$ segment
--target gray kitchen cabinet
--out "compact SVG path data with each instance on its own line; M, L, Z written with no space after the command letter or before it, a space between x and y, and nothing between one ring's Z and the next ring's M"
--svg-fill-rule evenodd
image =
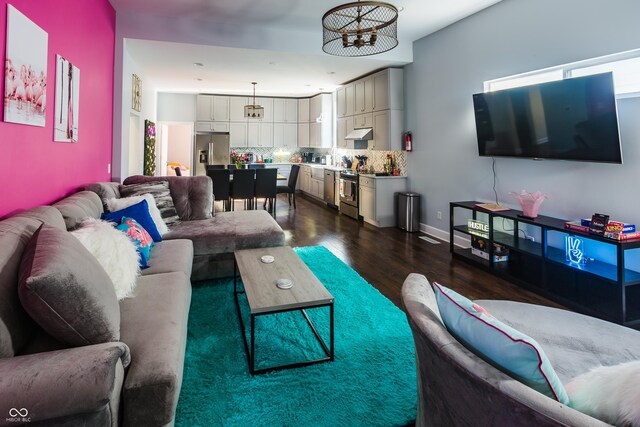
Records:
M297 136L298 132L298 125L294 123L273 123L273 145L277 147L283 147L296 148L298 145L298 140Z
M310 110L310 99L308 98L303 98L298 100L298 123L308 123L310 120L310 114L309 116Z
M377 73L372 76L373 80L373 111L380 111L389 109L394 110L404 110L404 85L403 70L396 68L388 68Z
M406 177L376 177L372 175L361 174L359 178L359 215L362 216L364 221L377 227L390 227L395 226L395 192L405 192L407 188Z
M244 107L252 102L252 98L244 97L238 97L234 96L230 98L229 110L230 122L244 122L246 123L248 119L244 116Z
M310 123L298 123L298 127L297 136L298 147L309 147L310 141Z
M229 132L229 122L196 122L196 132Z
M259 122L249 122L247 125L247 145L250 147L273 147L273 123L268 123L257 121Z
M373 121L373 138L369 143L369 149L374 150L382 150L386 151L401 150L402 148L403 110L385 110L373 113L372 117Z
M247 126L248 126L246 122L230 122L229 126L230 138L229 136L230 147L239 148L248 147L247 130Z
M298 100L290 98L275 98L273 102L273 123L297 123L298 119Z
M373 76L368 76L355 82L355 107L354 114L368 113L373 111L374 97L374 81Z

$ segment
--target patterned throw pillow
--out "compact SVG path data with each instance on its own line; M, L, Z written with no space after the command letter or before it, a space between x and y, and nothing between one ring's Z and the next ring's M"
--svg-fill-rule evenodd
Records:
M169 185L167 181L156 181L150 182L136 184L124 185L119 186L122 197L127 197L145 194L150 194L154 197L157 206L165 223L170 227L179 223L180 220L174 205L173 200L170 194Z
M455 336L465 347L512 377L545 395L566 405L569 404L569 398L564 387L543 350L535 340L523 333L501 322L489 314L485 309L466 298L451 290L434 282L433 286L438 306L443 322L451 334Z
M134 219L125 216L121 219L121 223L116 227L123 232L133 241L140 256L139 259L140 267L144 269L149 267L148 262L150 255L150 249L154 244L153 240L147 231Z

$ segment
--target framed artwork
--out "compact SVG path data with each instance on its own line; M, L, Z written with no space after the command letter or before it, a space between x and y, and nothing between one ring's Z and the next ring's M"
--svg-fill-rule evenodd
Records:
M136 74L132 74L132 109L139 112L141 111L141 80Z
M47 68L48 34L11 5L7 5L7 27L5 73L4 114L4 121L9 122L41 127L45 126Z
M80 70L60 55L56 55L56 71L55 104L54 129L54 141L61 142L78 142L78 126L80 75Z

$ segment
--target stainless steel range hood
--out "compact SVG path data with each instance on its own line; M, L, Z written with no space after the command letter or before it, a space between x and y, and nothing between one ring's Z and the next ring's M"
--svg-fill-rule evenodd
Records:
M366 141L373 139L372 133L372 128L363 128L359 129L355 129L346 135L345 139L348 140L368 140Z

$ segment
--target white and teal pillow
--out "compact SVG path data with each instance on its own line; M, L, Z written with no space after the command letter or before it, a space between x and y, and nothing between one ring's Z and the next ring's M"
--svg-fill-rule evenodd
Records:
M534 339L492 317L485 309L466 298L451 290L434 282L433 286L438 306L443 322L451 334L470 350L507 374L541 393L562 403L568 405L570 400L564 387L540 345Z

